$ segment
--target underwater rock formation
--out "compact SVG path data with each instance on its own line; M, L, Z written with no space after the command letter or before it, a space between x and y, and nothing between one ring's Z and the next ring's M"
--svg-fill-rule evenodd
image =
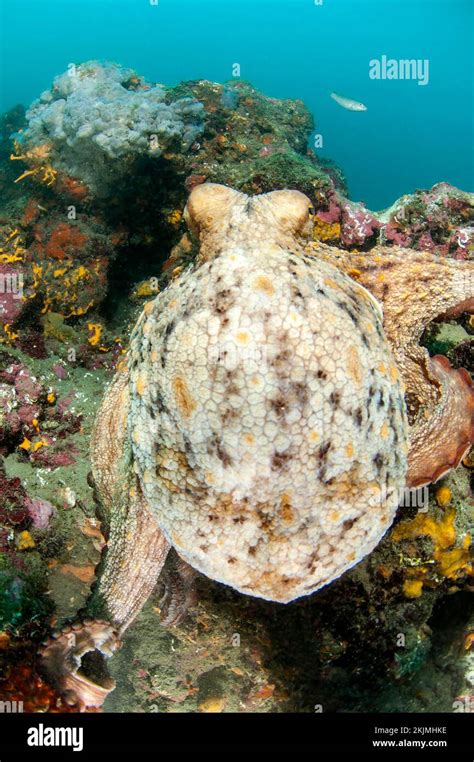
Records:
M253 198L224 187L208 184L193 190L184 216L199 242L198 261L144 309L133 334L126 367L121 367L101 406L92 440L92 461L95 490L108 514L108 549L84 620L56 635L43 649L42 664L50 679L81 708L100 705L111 688L110 680L95 682L81 671L81 660L94 650L110 655L152 591L171 545L182 559L210 577L256 597L285 602L310 593L339 577L374 548L393 520L407 476L409 487L431 482L457 465L473 441L474 391L466 372L451 369L446 360L430 357L416 345L419 334L407 319L411 296L416 307L412 317L418 327L438 314L471 309L474 292L472 264L461 262L440 263L429 254L374 249L356 272L360 284L342 273L328 246L305 248L311 229L310 200L298 192L284 191ZM466 558L470 537L465 534L458 549L454 514L439 527L431 517L396 527L393 542L428 535L441 543L434 556L448 577L472 571ZM448 277L433 302L420 298L427 283L421 277L418 291L409 288L424 262L427 278L440 267ZM415 599L422 593L423 577L406 579L406 597ZM390 268L393 289L379 288L381 272ZM384 334L378 303L362 283L387 305ZM400 310L393 306L395 295L404 303Z
M197 98L204 105L206 122L205 131L190 153L181 160L183 170L191 174L185 179L188 192L197 184L205 181L225 184L250 194L291 187L302 191L312 198L316 194L326 195L336 189L343 193L347 190L343 174L333 163L318 158L308 147L308 139L314 127L314 118L301 100L279 99L266 96L247 82L238 80L223 84L202 80L194 82L184 82L171 90L174 97L185 95Z
M165 205L171 204L170 211L184 204L185 193L204 180L228 184L251 194L292 186L310 195L318 193L324 196L335 190L346 191L342 172L331 162L317 158L306 146L314 124L310 112L301 101L269 98L244 81L233 81L223 85L205 80L186 82L172 88L151 85L133 71L110 64L91 62L74 67L56 79L53 84L27 111L27 124L14 134L12 160L26 163L26 170L18 175L15 182L20 183L29 178L72 202L101 197L105 202L107 186L129 198L143 225L147 217L140 208L149 193L160 199L166 181Z
M73 221L65 220L63 213L52 211L45 215L46 209L34 204L35 212L28 217L25 213L17 224L0 225L0 263L0 325L7 336L13 341L21 335L13 327L27 312L38 311L43 315L52 312L60 312L65 319L84 315L101 303L106 296L108 284L107 272L116 250L113 233L96 217L79 213Z
M463 192L446 183L439 183L429 190L420 190L400 198L390 208L378 213L369 211L363 203L349 201L336 192L330 194L316 209L314 236L317 240L336 244L344 248L367 250L378 244L406 247L461 259L472 259L474 254L474 197L472 193Z
M44 635L47 615L51 612L51 605L45 595L46 587L46 565L38 552L30 553L35 547L35 541L30 531L32 523L27 494L19 478L8 479L0 462L0 633L9 632L19 636ZM0 657L0 681L2 676L2 661Z
M51 469L74 462L72 447L65 448L64 440L79 430L81 423L80 418L68 410L63 401L51 387L47 389L32 375L27 366L16 357L0 351L0 441L0 455L7 455L13 452L34 464L46 466Z
M91 61L69 68L69 70L55 79L50 90L46 91L34 102L26 113L27 127L18 137L20 150L27 156L40 159L52 166L53 175L59 172L88 186L94 195L105 195L118 179L130 172L131 162L141 156L159 157L165 150L178 146L187 149L202 131L202 105L190 98L183 98L167 103L165 88L148 84L133 71L113 64Z

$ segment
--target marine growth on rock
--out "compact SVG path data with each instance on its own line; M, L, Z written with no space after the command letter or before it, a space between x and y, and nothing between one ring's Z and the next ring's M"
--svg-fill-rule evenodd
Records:
M90 61L77 66L73 65L63 74L55 78L51 88L43 93L30 107L26 114L27 128L18 136L20 150L32 159L32 152L43 152L45 158L52 161L55 173L59 171L85 184L96 195L103 195L130 170L131 162L139 156L159 157L163 151L173 146L188 148L203 129L203 105L191 98L180 98L167 102L165 88L147 83L132 70L113 64Z

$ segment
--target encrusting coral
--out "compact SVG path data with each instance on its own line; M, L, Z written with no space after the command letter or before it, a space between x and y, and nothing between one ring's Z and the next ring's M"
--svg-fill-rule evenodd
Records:
M280 191L253 198L219 185L205 184L193 189L184 216L199 245L198 257L143 312L135 328L127 358L107 393L96 421L91 452L95 490L108 514L108 549L84 619L54 636L43 648L42 664L50 679L81 708L100 705L112 687L110 681L84 674L82 659L95 650L109 656L151 592L172 545L183 561L205 574L249 594L283 602L306 595L337 578L372 550L394 519L401 488L434 481L460 461L473 439L474 393L466 372L452 370L445 359L431 358L417 344L424 324L440 314L454 315L471 308L474 296L472 263L438 260L428 253L380 249L347 261L329 246L307 243L312 229L309 199L296 191ZM456 534L443 539L452 519L448 515L440 527L428 522L399 532L399 541L416 531L434 538L436 561L447 576L455 571L450 553ZM405 591L408 598L419 595L421 580L413 580ZM428 300L428 285L435 297Z
M26 113L27 128L17 135L17 151L11 158L25 160L31 167L17 178L17 182L29 175L37 175L46 185L52 185L63 175L87 186L96 194L104 195L114 182L127 174L131 161L140 156L158 157L169 147L189 147L202 130L202 105L191 98L180 98L167 104L165 89L159 85L151 86L131 70L112 64L90 61L70 68L63 74L56 77L50 90L44 92Z

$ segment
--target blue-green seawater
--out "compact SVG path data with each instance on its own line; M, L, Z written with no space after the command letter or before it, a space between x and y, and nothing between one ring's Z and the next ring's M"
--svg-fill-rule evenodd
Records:
M239 63L241 76L273 98L302 98L314 114L324 145L319 154L335 161L347 176L351 198L364 201L373 209L385 208L401 195L445 180L465 190L474 190L473 131L473 52L474 0L321 0L275 0L157 0L70 0L0 0L0 45L1 49L0 112L20 102L28 106L69 63L93 59L111 60L132 67L151 81L174 84L182 80L204 78L221 82L232 78L234 64ZM393 59L429 60L429 82L422 86L415 80L370 80L368 62L383 55ZM368 111L356 113L345 110L328 97L332 91L364 103Z

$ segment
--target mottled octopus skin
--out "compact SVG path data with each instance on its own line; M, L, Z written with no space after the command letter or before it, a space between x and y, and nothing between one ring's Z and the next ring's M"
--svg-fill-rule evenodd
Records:
M307 241L311 228L309 200L298 191L279 191L251 198L225 187L207 183L192 190L185 212L186 222L199 243L198 259L153 301L147 304L134 330L126 363L120 368L101 405L92 437L91 458L96 493L109 514L108 547L86 612L96 620L59 634L43 649L43 668L65 694L70 689L83 709L95 691L81 686L74 654L89 640L98 644L102 619L102 639L109 643L120 637L151 593L171 547L179 554L181 568L179 586L187 597L192 571L186 575L186 564L212 578L253 596L284 602L307 595L332 581L372 551L392 521L408 474L409 483L426 483L456 463L473 435L474 392L466 373L451 370L445 358L430 360L417 343L424 325L439 314L472 307L472 264L450 263L452 280L440 286L445 268L435 272L429 286L438 294L434 301L420 299L420 286L413 285L416 321L410 317L409 279L421 273L409 263L424 255L405 250L387 252L391 280L405 295L400 306L396 302L397 288L380 288L384 252L356 256ZM389 307L385 317L370 290ZM455 439L450 449L440 425ZM102 696L111 690L107 681L97 694ZM440 461L435 458L437 437L441 443ZM169 621L175 621L176 603L172 602Z
M331 266L298 253L296 240L290 248L269 240L267 220L273 205L281 204L280 193L253 200L254 212L247 210L248 198L233 192L230 219L235 235L226 232L224 249L186 272L146 308L133 333L129 355L131 402L128 424L135 468L146 500L167 540L187 563L206 575L250 595L285 602L310 593L339 576L373 549L392 521L405 480L407 439L403 394L394 361L382 330L379 310L365 290Z

